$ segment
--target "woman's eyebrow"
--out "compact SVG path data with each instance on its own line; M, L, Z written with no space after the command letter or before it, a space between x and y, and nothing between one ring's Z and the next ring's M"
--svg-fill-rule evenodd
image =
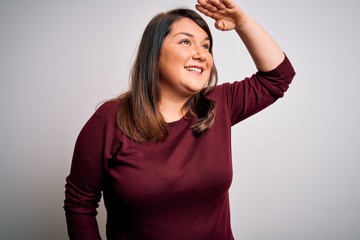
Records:
M196 37L192 34L187 32L180 32L178 33L177 33L173 35L174 37L178 35L185 35L191 38L195 38ZM205 40L209 40L209 37L205 37L204 40L205 42Z

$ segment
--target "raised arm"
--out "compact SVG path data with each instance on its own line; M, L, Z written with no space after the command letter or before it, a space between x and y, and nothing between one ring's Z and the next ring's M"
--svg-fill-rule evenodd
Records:
M258 70L265 72L272 70L278 66L284 59L284 54L282 50L271 36L254 20L242 9L231 0L198 0L198 4L196 6L197 10L205 15L214 19L216 28L222 31L236 30L249 52Z

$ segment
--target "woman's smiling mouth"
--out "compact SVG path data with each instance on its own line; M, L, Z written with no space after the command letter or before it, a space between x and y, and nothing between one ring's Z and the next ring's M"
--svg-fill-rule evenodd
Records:
M203 72L203 68L197 67L185 67L185 69L191 72L203 73L201 72Z

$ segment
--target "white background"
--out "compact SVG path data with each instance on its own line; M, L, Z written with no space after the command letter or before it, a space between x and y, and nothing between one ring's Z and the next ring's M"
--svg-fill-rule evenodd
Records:
M297 72L295 79L285 97L267 109L234 127L233 145L234 178L231 190L232 224L234 236L238 240L356 240L360 239L360 147L359 82L360 4L357 0L307 1L268 0L248 1L237 1L253 17L277 40L291 60ZM128 87L128 75L134 53L145 25L158 12L172 8L184 6L193 8L195 2L191 0L179 1L159 0L126 2L111 0L103 1L0 0L0 134L0 239L46 239L59 240L67 238L63 206L65 178L69 172L73 148L78 132L100 102L118 95ZM214 57L219 71L220 83L242 79L256 71L251 59L234 32L222 33L213 28L213 20L207 19L214 35ZM104 234L105 212L102 206L99 211L99 226Z

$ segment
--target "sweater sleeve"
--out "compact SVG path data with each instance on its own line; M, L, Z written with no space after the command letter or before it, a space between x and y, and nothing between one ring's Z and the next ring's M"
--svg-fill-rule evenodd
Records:
M98 204L101 198L101 194L104 175L104 159L106 155L106 146L109 145L109 137L106 133L109 129L108 117L104 111L105 107L101 106L86 123L80 132L75 144L70 174L66 179L64 208L67 222L68 233L70 239L81 240L101 240L96 219Z
M237 81L233 83L226 83L222 86L225 93L225 100L229 112L231 124L234 125L260 111L264 109L276 101L277 99L282 97L287 90L295 74L294 69L286 55L284 59L275 69L268 72L263 72L259 71L247 78L241 81Z

